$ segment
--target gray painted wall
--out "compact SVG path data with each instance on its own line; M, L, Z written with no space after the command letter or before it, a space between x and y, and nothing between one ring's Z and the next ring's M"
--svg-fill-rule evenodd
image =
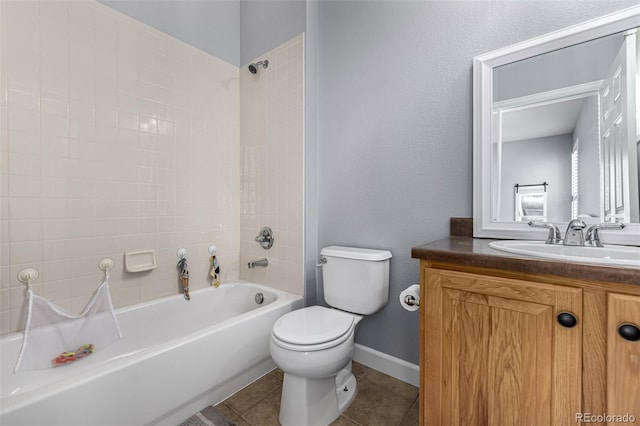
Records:
M568 134L503 143L502 149L501 209L499 214L503 217L514 219L515 202L514 187L516 183L523 185L547 182L549 186L547 190L547 222L568 222L571 218L571 155L573 143L572 135Z
M168 34L178 39L237 66L240 66L240 5L239 0L208 0L204 1L186 0L97 0L100 2L131 17Z
M419 281L419 263L410 257L410 247L447 236L450 216L472 216L472 58L477 55L633 5L638 1L573 1L448 1L405 1L401 2L321 1L317 10L319 26L317 34L308 34L308 39L318 36L318 114L317 118L318 246L341 244L392 250L390 302L384 309L362 321L356 336L358 343L417 364L419 356L419 314L404 311L397 301L400 290Z
M240 0L240 13L241 17L240 36L240 64L245 65L255 58L305 31L306 15L306 2L302 0Z

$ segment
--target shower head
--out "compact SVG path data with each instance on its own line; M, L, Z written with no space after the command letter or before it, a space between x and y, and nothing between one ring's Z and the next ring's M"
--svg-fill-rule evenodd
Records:
M260 67L261 65L263 69L266 69L268 67L269 61L267 60L263 60L265 61L261 61L254 63L250 64L248 67L249 71L253 74L257 74L259 65Z

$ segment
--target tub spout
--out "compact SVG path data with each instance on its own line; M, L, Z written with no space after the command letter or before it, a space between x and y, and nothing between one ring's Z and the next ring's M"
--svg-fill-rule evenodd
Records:
M256 267L267 267L268 265L268 260L267 258L263 258L255 261L249 261L247 265L249 269L252 269Z

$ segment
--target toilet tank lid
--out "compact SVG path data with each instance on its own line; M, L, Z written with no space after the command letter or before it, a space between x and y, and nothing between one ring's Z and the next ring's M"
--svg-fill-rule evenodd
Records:
M320 253L321 256L332 257L355 259L359 260L380 261L389 259L393 256L390 251L384 250L360 248L340 246L330 246L322 249Z

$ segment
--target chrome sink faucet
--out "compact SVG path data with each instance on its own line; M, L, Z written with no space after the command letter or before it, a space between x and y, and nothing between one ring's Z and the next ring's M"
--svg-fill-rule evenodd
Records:
M558 227L552 224L544 222L535 222L531 221L527 223L531 227L545 228L549 229L549 233L545 243L548 244L560 244L572 246L604 247L599 237L598 230L618 230L626 228L624 223L603 223L594 225L588 228L585 235L583 235L583 229L587 227L584 221L577 219L570 221L567 227L564 240L561 237Z
M601 224L594 225L587 229L586 235L585 246L598 247L604 247L599 237L598 230L603 229L616 229L620 230L625 228L625 223L603 223Z
M570 246L584 246L584 241L583 229L587 227L584 221L577 219L575 219L570 221L567 227L563 244Z
M561 244L562 240L559 229L554 225L549 223L543 222L535 222L531 221L527 223L530 227L534 227L545 228L549 229L549 233L547 238L545 242L547 244Z

